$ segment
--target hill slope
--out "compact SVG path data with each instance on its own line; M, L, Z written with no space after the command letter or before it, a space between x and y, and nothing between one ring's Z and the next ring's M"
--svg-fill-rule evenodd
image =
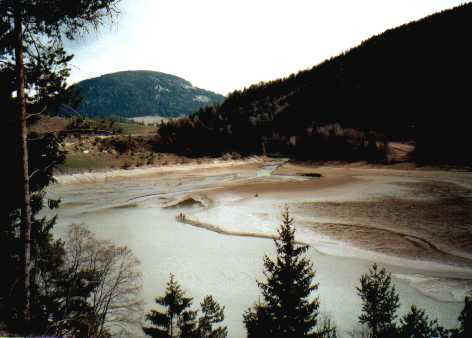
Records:
M470 93L472 74L472 52L469 41L472 28L472 4L469 3L387 31L364 42L359 46L307 70L283 79L255 85L242 91L233 92L218 108L203 109L186 123L168 125L169 130L163 130L163 144L168 144L165 136L175 132L181 136L174 143L176 150L189 148L186 136L179 130L193 128L192 139L202 139L201 134L213 140L205 143L220 146L207 151L219 151L261 152L264 146L285 154L317 159L327 156L336 157L330 150L326 139L329 135L343 137L335 142L344 142L346 147L363 148L374 136L379 140L413 140L417 142L416 157L425 161L472 162L472 153L465 147L472 141L466 120L471 109ZM341 126L321 130L319 128L331 124L337 124ZM206 152L192 144L192 151ZM360 133L354 133L346 128L355 129Z
M153 115L159 115L165 117L171 117L191 114L204 106L221 102L224 98L223 96L209 91L194 87L190 82L175 76L163 73L151 71L124 71L82 81L72 87L83 98L77 110L85 116L110 116L131 117Z

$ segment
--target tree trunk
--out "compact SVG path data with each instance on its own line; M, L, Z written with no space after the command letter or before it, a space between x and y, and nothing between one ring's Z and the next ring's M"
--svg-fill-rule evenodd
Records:
M21 163L22 193L21 214L21 239L24 244L24 251L22 255L22 262L23 268L22 283L24 295L23 313L25 324L29 321L31 317L30 299L31 295L31 278L30 274L31 270L31 223L32 217L30 200L29 181L28 156L27 139L26 112L25 87L23 49L23 39L22 16L19 8L15 14L15 54L17 89L18 113L19 156Z

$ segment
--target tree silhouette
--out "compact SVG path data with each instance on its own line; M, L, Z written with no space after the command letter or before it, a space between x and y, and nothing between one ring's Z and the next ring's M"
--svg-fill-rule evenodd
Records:
M396 317L396 312L399 306L399 297L394 287L391 282L391 273L387 273L385 268L379 269L377 264L373 264L368 273L363 275L360 280L361 286L356 288L358 294L362 300L362 312L359 318L359 322L368 326L371 331L371 337L375 338L388 336L389 332L394 329L394 321Z
M319 302L318 298L310 299L313 291L317 290L318 284L313 282L315 274L312 264L305 254L309 246L296 244L294 236L295 229L287 207L282 214L282 223L278 230L279 239L275 240L277 255L275 261L266 256L264 258L264 274L266 278L266 282L258 282L258 286L262 289L263 301L255 305L253 309L248 309L244 315L244 321L249 337L259 337L294 338L315 336L314 329L317 323Z
M414 305L412 305L409 313L408 313L400 319L399 336L403 338L419 338L442 337L447 337L447 333L446 330L439 326L437 320L430 320L423 309L419 309Z
M18 144L18 154L20 182L16 188L22 192L21 202L19 206L21 221L21 239L24 247L21 252L22 262L23 311L22 315L25 323L25 330L31 318L31 299L34 279L31 275L33 265L31 260L32 248L32 234L33 212L31 203L30 170L27 132L27 120L32 112L40 106L40 112L48 109L45 101L50 102L52 97L59 96L65 88L65 79L69 74L68 68L63 66L72 58L64 52L62 41L64 37L73 38L77 33L102 24L104 19L114 13L116 0L83 0L72 6L70 1L64 0L43 0L39 1L23 0L2 0L0 8L1 25L0 32L0 58L2 69L10 69L14 74L12 78L16 92L13 110L16 116L15 127ZM36 79L35 86L27 87L29 74Z
M153 310L146 315L146 318L152 325L148 327L143 327L143 331L148 335L152 337L167 337L171 338L178 337L183 338L195 336L196 326L196 311L190 310L192 303L192 298L186 296L181 287L175 279L175 275L171 274L167 286L165 296L156 298L155 302L166 309L163 311Z
M224 320L224 307L222 307L214 300L212 296L206 296L200 305L201 307L202 314L198 320L198 331L199 337L206 338L222 338L227 337L227 327L220 327L214 328L213 325L220 323Z
M461 312L460 316L459 317L460 327L457 333L457 337L461 338L470 337L472 336L472 296L469 295L465 297L465 303L464 308Z

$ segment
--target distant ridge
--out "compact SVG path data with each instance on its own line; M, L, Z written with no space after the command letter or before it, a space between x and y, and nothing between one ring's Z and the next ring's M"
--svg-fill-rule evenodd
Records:
M139 70L137 71L125 71L108 74L82 81L72 86L71 90L76 90L82 99L76 110L84 116L108 116L131 117L155 115L166 117L174 117L190 114L205 106L222 102L224 98L222 95L206 90L195 87L188 81L176 76L155 71Z

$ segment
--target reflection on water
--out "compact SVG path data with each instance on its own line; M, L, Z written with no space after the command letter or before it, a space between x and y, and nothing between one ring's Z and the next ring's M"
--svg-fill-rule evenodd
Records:
M258 176L268 176L278 165L274 164L251 174L220 175L204 179L197 177L180 179L174 176L135 180L129 179L125 182L92 183L81 185L56 185L51 188L50 193L62 199L63 205L60 209L56 233L60 235L65 232L69 223L84 223L101 238L110 239L118 244L129 246L140 260L144 279L144 296L148 309L154 306L153 299L164 292L169 273L174 273L181 284L194 299L195 306L205 295L212 294L227 309L225 322L229 329L229 337L246 337L242 321L242 313L257 300L260 294L255 279L262 279L262 259L264 254L274 255L274 246L271 240L254 238L227 236L177 223L174 216L181 210L161 208L165 202L185 192L207 189L229 179L238 180L253 179ZM332 315L339 328L342 338L356 324L360 309L360 302L354 291L361 274L367 271L370 261L325 255L311 248L309 254L317 271L316 279L320 284L318 293L321 303L321 311ZM395 279L395 283L400 294L402 303L401 311L407 311L412 303L425 308L432 317L438 317L443 325L452 327L457 324L456 319L462 307L461 303L439 302L424 296L410 286L406 279ZM415 272L392 266L387 268L398 274L407 274Z

